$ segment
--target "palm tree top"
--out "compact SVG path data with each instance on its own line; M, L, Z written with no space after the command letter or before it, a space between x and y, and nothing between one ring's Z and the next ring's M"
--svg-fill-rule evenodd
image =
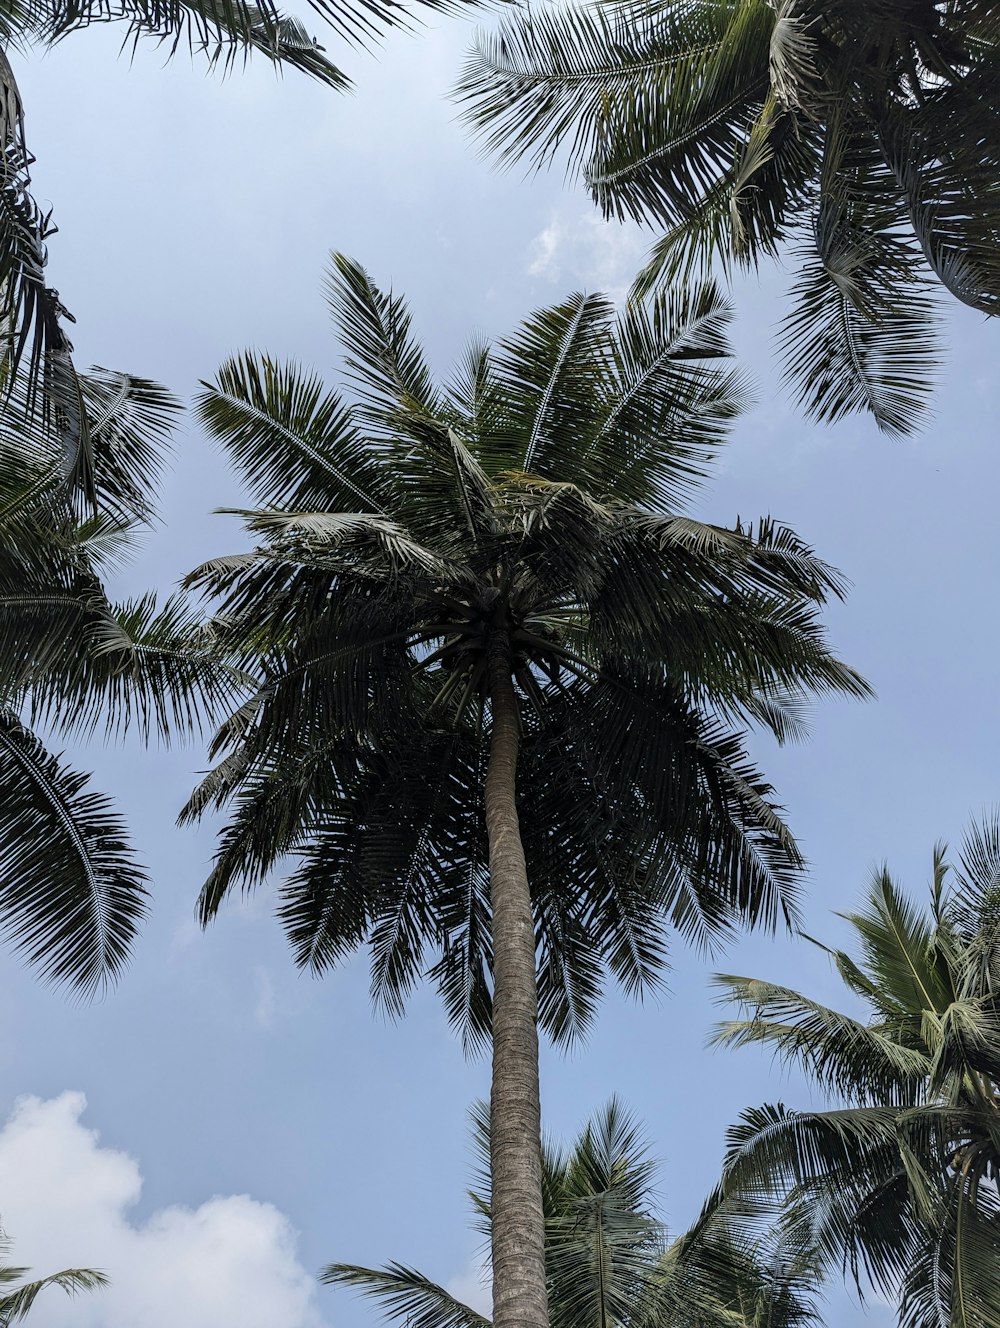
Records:
M672 1240L658 1213L657 1166L639 1123L617 1098L612 1098L586 1125L568 1149L551 1138L544 1141L542 1162L549 1308L553 1328L747 1328L766 1322L774 1328L806 1328L816 1317L804 1265L779 1254L771 1233L750 1233L721 1225ZM388 1323L409 1323L415 1328L487 1328L490 1318L469 1307L421 1273L399 1262L377 1269L333 1263L319 1275L325 1284L352 1287L379 1305ZM480 1103L471 1111L475 1156L474 1187L469 1194L479 1229L488 1237L490 1226L489 1110Z
M202 420L224 442L258 506L244 515L257 547L204 565L189 580L214 598L219 639L260 679L258 691L218 732L213 751L219 762L187 806L188 817L216 805L233 809L200 904L207 921L234 887L253 888L291 855L279 906L299 964L321 971L367 940L373 951L372 994L393 1013L429 963L454 1019L475 1043L489 1028L491 962L486 841L482 812L491 658L508 661L522 736L518 771L524 843L534 880L542 1025L559 1038L581 1031L592 1015L606 967L634 992L655 984L665 959L664 925L707 945L747 922L773 925L794 915L800 856L763 779L746 756L739 724L763 724L783 739L800 731L802 702L813 693L868 694L865 682L830 653L816 612L845 585L791 530L770 521L729 528L699 522L676 509L700 481L745 399L744 381L725 363L727 306L713 286L669 294L618 315L603 296L580 294L535 314L498 346L474 345L448 383L435 383L400 296L380 291L357 263L336 255L328 291L342 341L350 396L328 391L316 376L252 353L228 362L198 399Z
M929 906L921 911L896 883L885 866L874 873L863 910L839 915L852 926L857 953L813 943L828 953L845 985L867 1010L867 1019L842 1016L789 990L757 979L717 976L723 1000L735 1000L753 1016L721 1025L713 1038L719 1045L740 1046L755 1042L770 1045L781 1059L798 1063L833 1094L862 1106L933 1099L953 1103L993 1096L1000 1081L1000 875L1000 817L994 814L969 830L953 865L943 844L935 847Z
M713 1039L722 1046L768 1046L781 1061L800 1066L832 1102L824 1111L793 1111L778 1103L750 1109L731 1130L722 1184L710 1208L751 1205L780 1212L785 1223L811 1230L828 1266L847 1268L857 1284L872 1283L899 1303L900 1328L929 1328L942 1324L993 1328L1000 1296L1000 1208L996 1188L1000 1157L996 1120L1000 1091L1000 816L993 814L971 828L952 866L942 845L935 850L929 905L920 909L882 868L875 873L864 908L845 916L854 933L855 951L827 950L846 986L863 1007L863 1015L842 1013L771 981L727 976L717 978L725 999L736 1002L745 1017L722 1024Z

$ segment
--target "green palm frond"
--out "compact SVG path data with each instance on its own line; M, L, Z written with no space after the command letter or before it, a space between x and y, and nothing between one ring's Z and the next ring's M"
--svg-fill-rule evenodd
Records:
M902 1046L889 1034L806 998L788 988L755 979L716 974L713 982L722 989L719 1000L734 1003L752 1013L751 1018L726 1022L713 1032L712 1044L735 1049L755 1043L773 1047L775 1055L786 1062L797 1062L826 1092L864 1103L912 1104L929 1071L929 1057L919 1049Z
M51 0L38 8L37 31L43 39L56 40L97 23L118 23L126 25L126 44L136 47L142 38L150 37L173 53L182 49L204 56L210 68L220 67L225 73L254 55L271 60L275 65L296 69L340 91L350 86L350 80L331 62L322 46L300 19L287 14L270 0ZM366 48L377 42L387 28L414 28L418 21L406 6L388 0L310 0L311 15L322 20L343 41ZM419 0L417 7L447 13L460 6L457 0Z
M10 711L0 716L0 765L4 792L0 810L0 924L10 945L47 980L68 984L88 996L121 973L138 926L146 912L145 874L135 861L121 821L106 798L87 789L87 777L64 766L58 757L50 755Z
M350 88L350 81L328 57L320 44L299 19L282 11L272 0L164 0L56 0L43 8L37 27L37 35L48 42L58 41L96 24L115 23L126 27L124 44L136 50L143 38L150 38L173 54L182 49L203 57L209 68L229 73L254 55L269 60L277 66L295 69L337 90ZM311 8L350 41L363 42L370 37L374 27L365 21L365 11L372 12L374 24L385 20L381 3L338 4L332 4L316 3Z
M152 520L155 487L178 403L157 384L127 375L97 369L76 379L81 428L70 441L60 419L33 408L26 376L19 372L0 406L0 753L4 776L0 808L0 926L11 947L45 978L90 997L121 974L146 907L145 876L110 800L90 788L89 779L44 747L34 728L87 736L102 724L110 734L132 726L147 741L155 734L164 741L221 721L254 685L200 615L177 597L158 607L150 595L119 606L109 600L103 577L132 550L137 527Z
M0 364L4 398L21 388L30 417L56 427L65 456L73 457L87 445L79 384L71 360L72 347L63 327L63 318L74 321L45 277L47 242L54 229L50 213L44 212L31 193L30 164L34 161L25 141L23 106L14 74L6 55L0 50L0 150L4 166L0 180Z
M123 604L90 603L78 621L74 647L64 669L51 668L29 688L34 713L61 731L91 732L103 719L109 732L135 729L146 742L155 734L163 742L214 726L252 686L253 679L220 651L214 629L180 596L173 596L159 606L151 594Z
M88 453L80 455L70 478L83 490L92 486L102 513L125 522L136 520L149 522L155 514L156 490L163 471L169 439L181 408L178 400L158 384L136 376L95 367L79 377L87 423Z
M932 289L917 267L913 247L900 238L874 236L862 220L848 222L840 209L821 203L814 229L814 243L799 249L800 268L790 293L791 308L782 324L778 343L787 366L785 378L812 417L832 423L852 413L868 413L883 432L900 437L914 431L922 420L940 358L936 348L938 317Z
M412 1328L488 1328L491 1321L462 1303L422 1274L404 1265L393 1262L380 1270L345 1264L330 1264L319 1276L324 1284L354 1287L379 1304L389 1323L401 1322Z
M196 398L197 412L212 435L225 441L227 449L254 497L263 505L286 505L299 511L361 503L372 512L382 511L385 497L380 491L380 477L375 467L365 466L364 442L354 429L350 413L336 394L325 392L318 376L302 374L294 365L279 365L267 357L248 352L227 362Z
M0 1295L0 1319L5 1325L17 1322L26 1317L31 1310L38 1295L47 1288L54 1286L61 1288L67 1295L74 1296L80 1292L99 1289L109 1285L109 1280L105 1274L97 1270L87 1269L66 1269L38 1280L26 1282L12 1291ZM20 1277L28 1270L22 1269L3 1269L2 1271Z
M825 421L862 411L890 434L910 433L921 424L939 357L931 292L935 286L988 315L1000 309L1000 136L997 132L1000 57L995 24L966 4L924 11L845 0L820 5L814 0L655 0L626 7L613 0L585 0L577 4L514 11L476 41L456 91L463 115L487 153L506 165L523 158L536 170L562 156L571 177L582 176L602 214L663 228L632 294L641 297L675 282L776 256L791 243L799 268L780 338L787 380L810 416Z
M999 940L993 904L1000 857L996 814L969 831L958 871L948 868L943 845L935 849L930 910L920 911L883 869L875 874L863 910L846 916L857 938L858 958L829 950L846 987L867 1006L867 1020L838 1012L771 982L726 976L716 980L750 1017L722 1025L714 1040L724 1045L764 1044L784 1060L795 1061L836 1105L822 1112L794 1112L780 1105L750 1109L730 1131L722 1184L712 1203L716 1209L753 1207L811 1232L825 1268L843 1267L861 1288L865 1282L898 1299L903 1328L935 1328L942 1324L985 1328L996 1323L997 1220L996 1177L1000 1168L1000 1137L994 1124L1000 1080L1000 1025L995 982Z

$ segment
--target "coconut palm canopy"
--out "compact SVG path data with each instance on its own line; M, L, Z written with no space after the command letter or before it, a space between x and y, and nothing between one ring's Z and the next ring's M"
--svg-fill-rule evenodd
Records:
M843 1264L859 1282L872 1282L895 1302L901 1294L900 1323L905 1328L996 1325L1000 1303L1000 1133L997 1126L1000 1075L1000 822L995 816L972 829L953 868L941 847L935 852L930 907L920 910L884 870L877 873L862 911L846 916L855 934L856 952L829 951L848 990L866 1009L863 1017L840 1013L768 980L718 977L725 998L738 1002L748 1016L722 1025L715 1036L720 1046L769 1046L784 1062L797 1063L834 1103L827 1112L795 1111L778 1104L747 1111L731 1132L721 1196L780 1206L787 1219L806 1219L830 1267Z
M601 0L583 5L515 9L479 38L459 87L459 97L487 152L508 163L523 158L541 168L562 152L606 216L631 219L663 229L637 289L718 265L750 265L791 246L798 268L780 338L788 378L807 411L821 421L867 411L887 433L906 433L919 424L938 357L934 332L934 285L987 315L1000 309L1000 51L995 7L975 0L905 4L806 0L653 0L635 5Z
M657 1216L656 1166L634 1118L613 1098L587 1125L568 1151L547 1140L543 1152L547 1280L552 1328L809 1328L817 1319L811 1288L811 1261L801 1250L779 1249L772 1232L748 1234L726 1222L671 1241L664 1223ZM375 1269L349 1264L332 1264L321 1273L323 1283L355 1288L380 1306L387 1322L419 1328L488 1328L490 1320L417 1271L397 1262ZM489 1111L481 1104L472 1113L477 1172L471 1197L480 1230L490 1235Z
M259 690L216 735L217 765L187 807L191 817L214 805L232 808L200 906L207 921L232 888L252 888L292 854L279 905L298 963L322 971L367 941L372 947L372 997L394 1014L425 968L439 987L454 1022L474 1044L489 1030L491 947L483 792L490 710L488 671L491 646L506 633L521 734L517 789L537 927L541 1023L557 1039L580 1033L592 1016L605 965L631 991L654 984L664 961L664 923L707 945L746 923L774 924L794 916L799 853L742 741L739 724L762 724L782 739L800 732L802 701L812 693L867 694L865 683L829 653L815 610L844 584L792 531L768 521L724 530L681 514L747 395L741 379L725 366L727 305L710 286L616 316L603 296L580 296L536 314L499 347L475 346L448 385L434 384L400 297L380 292L357 264L337 257L329 292L354 396L347 401L301 370L251 352L227 364L199 399L203 421L223 441L261 507L244 513L257 549L208 563L190 579L220 603L215 630L262 676Z

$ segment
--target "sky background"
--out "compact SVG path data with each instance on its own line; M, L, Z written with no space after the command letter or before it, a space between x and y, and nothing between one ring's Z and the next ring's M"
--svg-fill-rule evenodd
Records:
M358 1328L375 1320L366 1305L311 1280L325 1262L402 1260L484 1303L476 1278L479 1240L468 1225L466 1108L489 1090L486 1061L465 1061L431 992L420 992L397 1026L370 1014L364 958L319 981L295 972L266 894L228 908L206 934L196 928L193 905L212 853L212 828L178 831L172 823L206 757L200 748L145 752L134 744L84 758L125 809L153 881L153 913L122 985L98 1005L76 1006L5 960L6 1014L0 1033L0 1161L0 1214L19 1261L45 1271L75 1263L106 1268L114 1288L71 1304L53 1291L32 1316L37 1328L219 1328ZM233 350L252 344L336 374L336 353L320 288L329 249L359 258L379 283L407 293L433 363L444 374L474 331L501 336L531 310L581 288L623 291L640 262L648 237L599 222L584 196L559 178L499 175L478 158L446 97L474 28L461 20L433 20L419 37L393 36L378 59L344 54L358 90L347 98L258 64L224 82L147 44L129 64L111 30L72 37L51 54L17 60L38 198L56 210L49 277L77 318L76 359L153 376L186 398ZM950 351L929 428L914 440L890 443L863 420L824 430L805 422L781 393L770 341L787 275L775 266L736 290L738 352L758 381L758 405L740 423L695 513L724 522L768 513L790 524L855 583L850 599L827 617L837 650L876 686L878 701L817 706L808 743L783 750L761 740L754 747L810 860L806 929L832 941L845 935L831 911L854 906L874 865L885 859L920 898L938 837L957 843L970 816L999 801L996 572L1000 328L964 310L948 309ZM662 1212L682 1230L716 1178L726 1129L742 1108L768 1099L808 1106L809 1089L755 1052L707 1052L713 963L677 945L668 995L638 1008L611 993L585 1046L543 1058L543 1114L548 1131L567 1139L613 1091L643 1120L661 1169ZM180 427L163 501L164 523L121 579L122 592L170 585L194 564L240 544L236 525L211 510L241 500L235 480L190 419ZM840 1003L838 980L813 948L758 936L740 943L714 967L772 978ZM862 1323L861 1310L835 1295L829 1323Z

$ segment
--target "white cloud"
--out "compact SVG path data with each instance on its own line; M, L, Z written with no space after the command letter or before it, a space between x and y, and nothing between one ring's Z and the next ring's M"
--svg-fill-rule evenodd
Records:
M568 285L603 291L617 300L623 299L650 245L650 235L634 225L603 221L594 208L576 203L561 206L552 213L548 224L534 237L528 248L526 274L553 284Z
M529 261L526 269L528 276L543 277L552 280L557 279L560 271L557 260L560 244L564 237L564 231L558 220L554 216L552 221L532 240L529 249Z
M314 1301L315 1281L297 1259L294 1232L287 1218L275 1206L238 1195L211 1198L195 1209L168 1206L140 1224L130 1219L129 1210L139 1198L143 1182L137 1161L126 1153L100 1145L98 1133L80 1123L87 1101L82 1093L65 1092L55 1099L21 1098L0 1134L0 1199L3 1226L13 1243L13 1259L41 1275L68 1266L96 1266L111 1276L111 1287L69 1300L57 1289L49 1290L33 1316L48 1328L177 1328L218 1328L219 1323L238 1323L243 1328L321 1328L322 1321Z

